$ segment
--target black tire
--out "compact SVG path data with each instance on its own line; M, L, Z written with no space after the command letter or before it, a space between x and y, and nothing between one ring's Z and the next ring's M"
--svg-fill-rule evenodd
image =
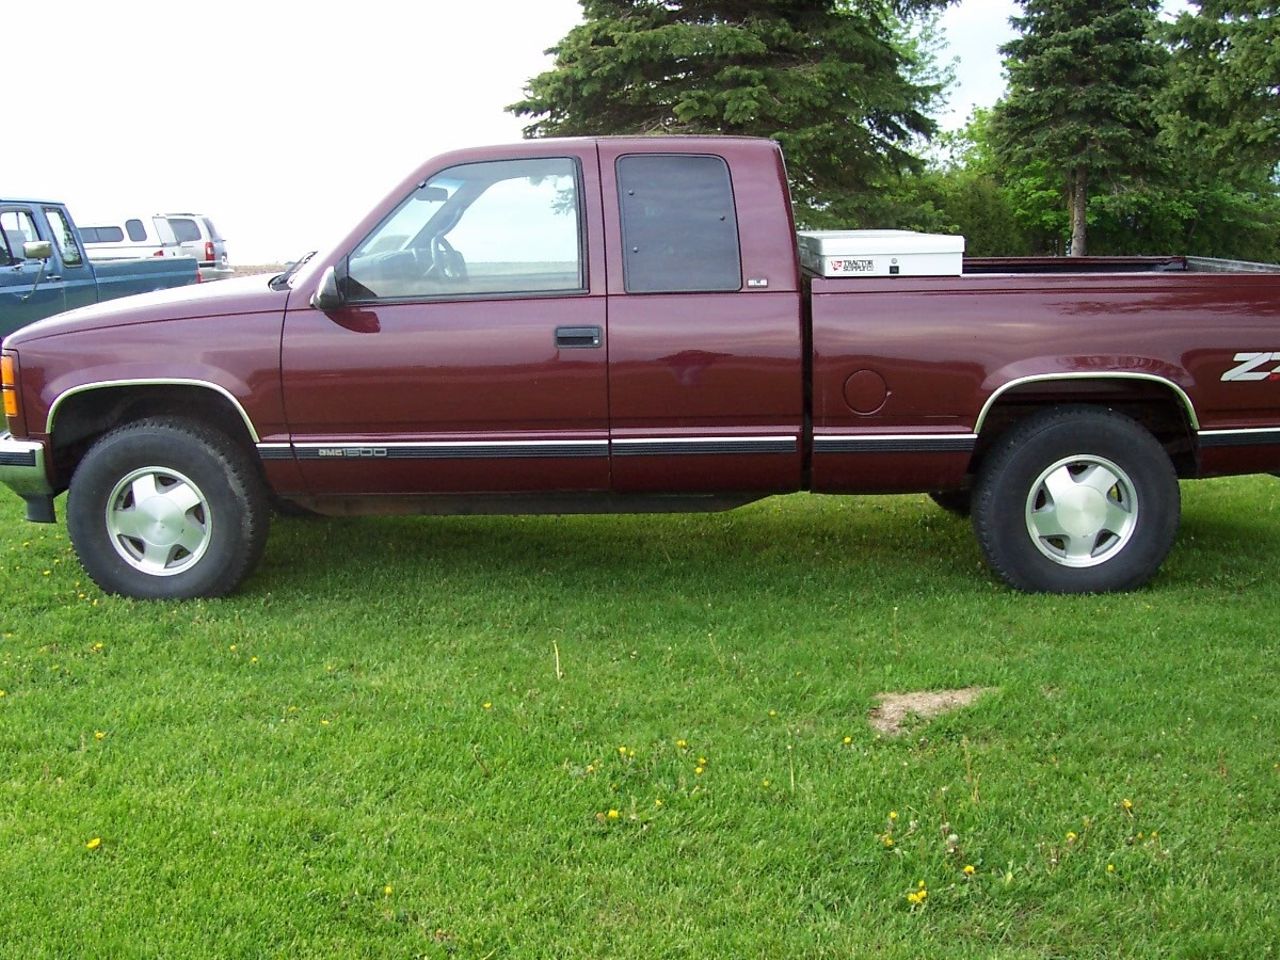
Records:
M88 575L106 592L139 599L180 599L223 596L236 588L259 561L266 543L270 509L263 481L248 452L223 434L194 421L177 418L152 418L125 425L103 436L88 450L71 479L67 504L67 526L75 550Z
M1176 474L1167 453L1149 432L1127 416L1097 408L1066 407L1040 413L1017 425L995 445L984 460L973 495L973 521L979 545L992 571L1019 590L1060 593L1091 593L1133 589L1147 582L1158 570L1175 540L1180 518L1180 494Z
M968 518L971 512L972 490L959 490L933 491L928 494L931 500L943 510L959 518Z

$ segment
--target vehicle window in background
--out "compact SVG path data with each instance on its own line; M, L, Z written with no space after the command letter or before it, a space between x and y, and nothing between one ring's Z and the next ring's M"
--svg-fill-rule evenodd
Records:
M733 291L741 288L741 267L735 207L729 171L724 159L713 156L681 155L622 156L617 163L624 263L625 289L629 292Z
M0 229L4 235L11 259L19 261L24 259L23 243L39 239L32 214L25 210L5 210L0 213Z
M445 170L417 190L350 255L348 270L348 295L357 300L470 295L493 293L544 293L581 291L586 287L581 248L581 222L576 162L566 157L465 164Z
M81 226L80 230L81 236L85 243L116 243L123 242L124 236L123 231L117 226L85 227Z
M84 262L70 224L66 219L61 210L47 207L44 211L52 229L53 239L61 254L64 266L71 267L80 265Z
M208 217L202 218L209 239L215 241L220 241L224 238L221 237L214 224Z
M125 224L125 228L131 241L140 242L147 240L145 228L141 220L137 219L128 219Z
M182 243L193 242L199 242L201 238L200 230L194 220L186 218L176 218L170 217L168 220L178 241Z

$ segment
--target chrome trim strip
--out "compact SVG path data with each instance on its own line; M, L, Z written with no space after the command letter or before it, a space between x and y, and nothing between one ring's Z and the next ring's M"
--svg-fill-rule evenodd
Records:
M259 436L242 405L226 388L208 381L178 378L143 378L93 382L68 389L56 398L50 408L46 423L46 434L52 434L55 417L59 406L69 397L96 389L132 386L194 386L213 390L220 394L232 404L242 419L254 444L258 443Z
M292 443L258 443L256 446L259 457L263 460L288 460L294 457Z
M1152 374L1121 371L1114 372L1098 371L1034 375L1016 378L998 388L985 402L975 424L974 433L980 433L991 408L1004 393L1013 388L1030 383L1052 381L1086 379L1120 379L1141 380L1158 383L1172 389L1177 395L1185 407L1192 429L1199 430L1200 422L1190 397L1178 384L1165 377Z
M1201 447L1212 448L1275 444L1280 443L1280 427L1252 428L1197 431Z
M612 451L615 456L704 455L749 454L795 454L798 450L798 439L794 436L745 436L641 438L621 438L612 440Z
M977 434L857 434L853 435L814 435L814 453L867 453L910 452L929 453L958 452L967 453L973 450L978 439Z
M343 441L328 443L293 443L293 450L298 459L308 460L381 459L454 459L565 458L608 456L608 440L545 441L491 441L395 442Z

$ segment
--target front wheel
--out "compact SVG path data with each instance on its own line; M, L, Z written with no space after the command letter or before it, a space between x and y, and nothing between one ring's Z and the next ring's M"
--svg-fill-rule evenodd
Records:
M1105 592L1138 588L1155 574L1173 544L1180 520L1180 497L1176 474L1166 452L1149 432L1130 418L1113 412L1086 408L1065 408L1036 415L1014 428L989 454L979 474L973 501L973 520L979 544L992 571L1020 590L1065 593Z
M270 507L260 477L248 454L223 434L191 421L174 418L155 418L132 423L107 434L91 447L73 474L67 504L67 528L79 558L89 576L106 592L141 599L176 599L222 596L235 588L258 561L264 548Z

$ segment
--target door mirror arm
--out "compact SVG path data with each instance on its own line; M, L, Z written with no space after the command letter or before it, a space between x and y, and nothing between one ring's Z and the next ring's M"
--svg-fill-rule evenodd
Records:
M41 264L31 290L21 298L20 302L26 302L34 295L44 277L48 264L49 259L52 255L52 242L46 241L26 241L23 245L23 254L25 259L39 259Z

